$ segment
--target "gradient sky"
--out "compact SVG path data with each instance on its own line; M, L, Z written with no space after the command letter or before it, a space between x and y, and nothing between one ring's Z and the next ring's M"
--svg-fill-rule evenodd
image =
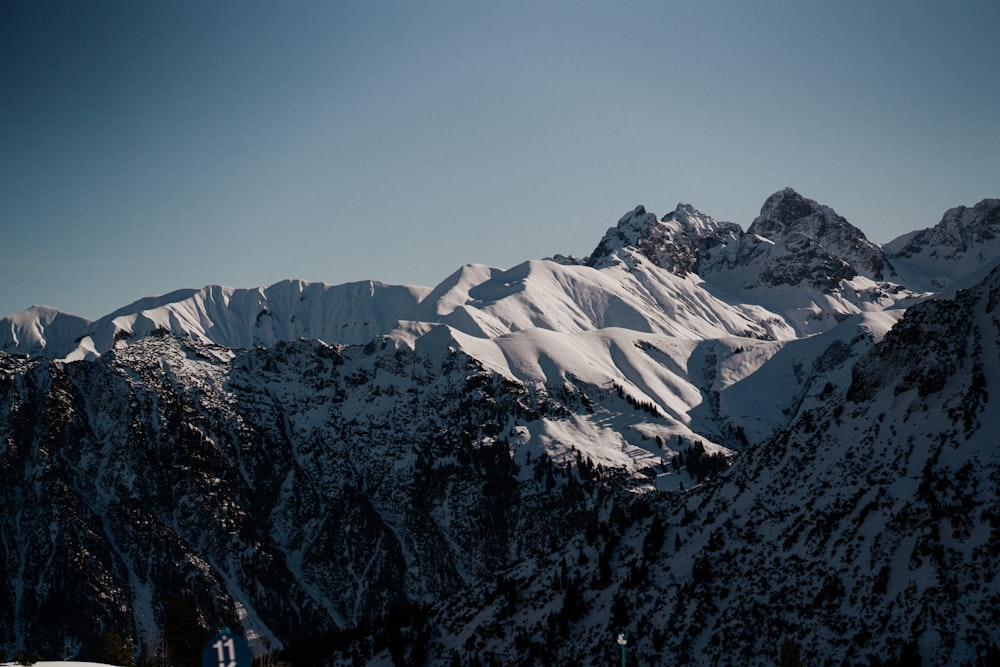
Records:
M622 214L640 203L661 216L682 201L746 229L769 194L788 185L838 211L878 243L937 223L946 209L1000 194L1000 2L753 0L505 2L382 1L276 2L213 0L47 2L5 0L0 12L0 316L40 303L93 319L145 296L212 284L249 288L293 277L336 284L366 279L433 286L466 262L505 267L558 253L587 255Z

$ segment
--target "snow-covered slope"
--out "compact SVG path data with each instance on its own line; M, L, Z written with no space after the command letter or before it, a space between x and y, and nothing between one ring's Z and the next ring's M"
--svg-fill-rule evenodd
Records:
M61 356L66 350L72 349L77 344L76 337L92 323L84 318L66 314L46 306L34 306L23 311L0 319L0 351L24 354L38 354L53 357Z
M153 303L140 302L96 321L74 347L65 351L66 360L91 358L128 341L159 332L232 347L252 347L258 345L271 345L278 341L310 338L349 344L365 342L393 328L400 319L412 319L421 296L428 292L427 288L387 285L372 281L352 283L334 286L288 279L265 288L241 289L212 286L190 293L179 293L176 300L159 300Z
M5 319L11 332L35 331L33 338L12 333L5 343L6 352L26 351L69 360L95 357L115 347L158 331L231 347L249 347L305 337L343 344L357 344L398 331L399 338L407 338L406 331L420 328L420 324L446 324L473 337L489 339L536 328L569 333L614 328L695 338L742 335L773 339L793 338L795 333L774 314L759 307L720 299L704 288L696 275L681 277L648 265L613 266L603 270L539 259L505 270L478 265L465 266L433 289L366 282L335 286L289 280L266 288L240 289L210 286L173 301L141 302L92 323L73 318L51 336L43 336L53 328L37 325L37 315L53 311L38 308ZM633 250L621 250L627 261Z
M782 654L801 656L802 664L897 665L991 665L1000 659L1000 451L995 444L999 413L992 404L1000 390L1000 270L953 300L916 305L881 341L859 356L847 383L805 412L785 431L741 454L726 473L688 493L646 498L607 514L589 530L547 554L513 564L488 583L462 589L431 609L426 625L407 627L407 647L441 661L450 655L495 655L503 661L543 655L556 664L612 664L617 656L616 633L627 631L629 658L636 664L737 664L763 667L782 663Z
M852 365L893 327L905 311L894 309L887 311L854 315L827 333L787 343L770 356L755 348L747 348L739 355L724 363L722 373L731 380L719 388L719 413L724 415L726 423L739 426L750 443L756 443L774 434L779 427L801 412L822 405L850 384ZM731 365L744 363L759 364L753 371ZM695 410L692 415L697 418L701 411Z

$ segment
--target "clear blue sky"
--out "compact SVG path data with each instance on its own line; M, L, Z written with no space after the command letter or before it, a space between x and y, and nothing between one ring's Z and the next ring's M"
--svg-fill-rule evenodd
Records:
M717 218L748 226L769 194L787 185L836 209L878 243L936 223L945 209L1000 194L1000 2L745 0L403 2L109 1L3 1L0 11L0 316L40 303L94 319L142 297L210 283L249 288L292 277L333 284L366 279L432 286L466 262L504 267L557 253L586 255L622 214L640 202L661 216L682 200Z

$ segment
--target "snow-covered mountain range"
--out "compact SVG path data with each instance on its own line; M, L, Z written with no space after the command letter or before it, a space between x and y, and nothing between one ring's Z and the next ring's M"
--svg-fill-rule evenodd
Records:
M993 665L1000 659L1000 453L997 446L998 412L989 402L1000 389L1000 269L954 299L918 304L855 364L846 389L832 391L826 402L803 411L787 429L741 453L729 470L693 491L647 506L636 502L628 514L611 515L557 551L514 564L503 575L515 593L486 606L461 603L475 596L465 591L432 608L429 625L438 629L426 651L440 655L472 645L480 652L507 657L542 651L540 637L559 643L564 664L610 664L614 659L614 629L628 627L634 640L635 664L781 664L781 646L790 644L806 665Z
M143 299L92 322L38 306L0 320L0 344L5 352L35 354L68 361L97 357L121 343L159 331L225 346L243 347L305 337L341 344L361 344L380 334L407 340L432 325L444 325L469 336L492 339L530 329L574 333L619 327L644 332L702 339L732 335L780 341L825 331L852 314L885 310L942 288L990 264L1000 247L991 230L997 229L997 200L986 200L974 208L950 210L937 227L901 237L881 248L831 209L787 189L770 196L746 233L733 223L719 222L683 203L660 220L640 206L623 217L586 260L530 261L507 270L468 264L434 288L391 285L370 281L335 286L291 280L264 288L240 289L212 286Z
M507 270L468 264L434 288L363 282L336 286L291 280L254 290L214 286L140 300L93 322L40 306L0 319L0 466L4 473L0 592L10 602L0 614L0 650L30 649L54 657L99 658L112 629L147 658L170 643L171 609L189 608L205 623L242 627L258 651L284 649L306 663L369 658L376 664L469 663L491 653L510 663L598 664L615 626L632 628L635 660L772 664L782 640L794 641L812 662L861 665L917 651L933 664L972 664L998 637L987 621L1000 593L993 576L1000 458L990 439L989 391L999 381L997 324L1000 199L949 210L938 225L879 246L829 207L785 189L769 197L747 231L682 204L661 219L638 206L607 231L589 257L529 261ZM324 651L303 649L322 635Z

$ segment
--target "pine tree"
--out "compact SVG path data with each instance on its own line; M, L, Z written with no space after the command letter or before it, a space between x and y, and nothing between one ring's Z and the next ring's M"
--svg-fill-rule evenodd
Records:
M910 641L902 649L896 663L896 667L921 667L922 663L922 659L920 653L919 648L915 641Z
M574 622L581 619L586 610L583 595L581 588L582 583L578 577L575 577L568 585L564 594L560 618L570 622Z
M23 650L17 650L14 654L14 659L15 663L24 667L28 667L42 660L41 656L32 652Z
M117 630L113 628L109 628L104 634L102 639L103 647L103 660L112 665L117 665L123 667L132 667L135 663L132 649Z
M665 537L665 529L662 521L658 515L654 515L648 532L643 543L643 553L646 558L650 558L660 551L662 548Z
M798 647L792 639L786 637L782 644L779 665L779 667L803 667Z
M995 642L991 642L989 645L981 648L977 660L977 667L1000 667L1000 649Z
M167 602L164 621L164 640L167 662L174 667L200 667L202 650L210 635L202 620L192 599L174 596Z

